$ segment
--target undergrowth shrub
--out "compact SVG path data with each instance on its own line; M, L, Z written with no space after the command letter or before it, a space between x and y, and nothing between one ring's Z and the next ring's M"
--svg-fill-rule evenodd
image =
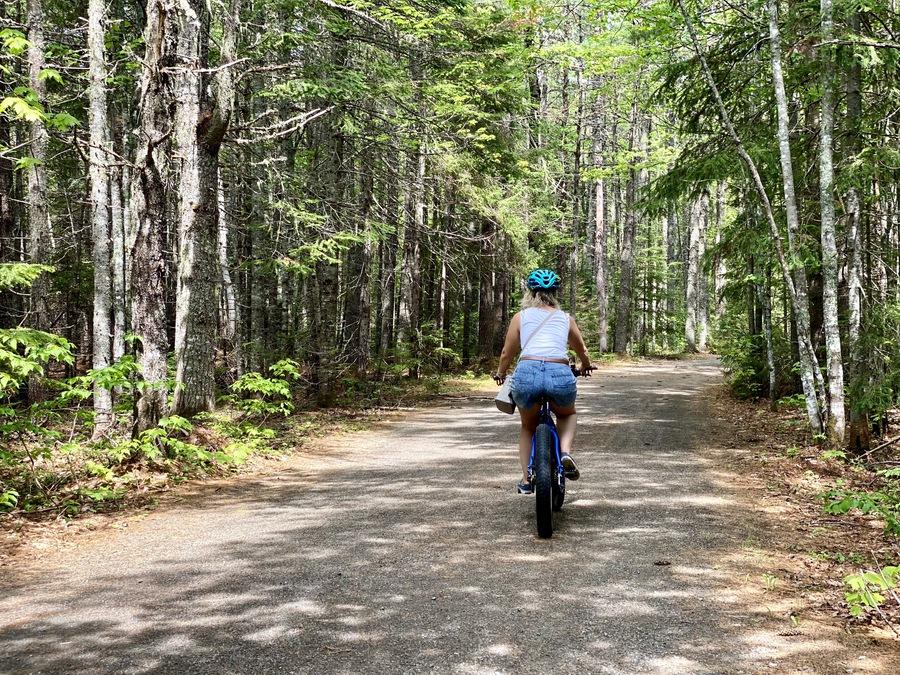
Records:
M873 490L860 490L848 489L840 481L837 487L824 493L825 507L826 512L833 515L843 515L855 510L864 515L871 514L885 521L885 534L900 535L900 487L894 477L883 475L890 472L879 472L883 478L887 478L879 489Z
M889 596L897 603L897 598L895 591L900 585L900 566L887 566L876 571L869 570L855 574L847 575L844 580L846 590L844 594L851 616L858 617L872 611L878 611L887 601Z
M234 395L223 397L223 400L230 402L243 413L245 417L263 420L273 415L287 416L294 411L292 383L296 383L302 379L301 366L295 361L288 359L284 359L267 368L271 375L267 376L255 371L240 376L230 387Z
M874 305L871 312L866 312L866 319L860 335L858 348L854 350L866 364L864 368L852 368L857 374L851 378L848 384L848 399L856 412L868 416L872 422L881 425L889 411L900 404L900 303L895 302L882 305Z
M769 371L765 336L763 334L751 335L747 329L745 315L736 311L728 311L716 328L715 335L716 351L720 356L729 386L736 397L743 399L754 399L769 396ZM795 380L789 342L777 327L773 327L772 336L777 388L776 397L791 393L792 387Z

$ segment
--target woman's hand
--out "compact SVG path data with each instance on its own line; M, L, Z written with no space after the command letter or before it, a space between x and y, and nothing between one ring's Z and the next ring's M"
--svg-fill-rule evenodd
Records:
M582 361L581 366L577 369L573 364L572 367L573 374L577 377L591 377L591 371L598 369L589 362Z
M491 376L497 385L502 385L507 377L505 373L502 374L498 372L491 373Z

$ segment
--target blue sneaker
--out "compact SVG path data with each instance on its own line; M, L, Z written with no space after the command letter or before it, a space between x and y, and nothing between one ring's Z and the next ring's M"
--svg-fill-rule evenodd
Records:
M533 494L534 489L532 483L528 482L519 482L516 488L518 494L523 494L528 495Z
M566 478L569 480L577 480L580 476L580 472L573 458L569 454L565 453L560 455Z

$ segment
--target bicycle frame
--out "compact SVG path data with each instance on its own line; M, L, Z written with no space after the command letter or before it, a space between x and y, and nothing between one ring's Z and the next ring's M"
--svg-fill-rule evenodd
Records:
M545 423L550 428L555 457L555 463L557 475L557 484L561 484L565 476L565 471L561 461L560 444L559 437L554 417L551 412L549 402L545 400L542 403L539 413L538 426ZM533 436L532 441L528 469L529 480L533 482L534 470L533 472L536 447L536 440Z

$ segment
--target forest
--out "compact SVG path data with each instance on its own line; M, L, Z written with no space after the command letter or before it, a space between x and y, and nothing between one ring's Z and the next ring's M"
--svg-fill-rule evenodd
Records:
M72 453L86 452L95 477L116 463L146 458L234 459L267 439L253 423L304 406L330 407L352 398L375 398L384 384L490 370L522 293L522 276L536 266L555 268L564 279L564 308L579 319L592 354L653 355L712 351L720 355L735 395L802 407L811 437L838 452L859 456L886 440L900 389L900 21L895 0L849 1L541 0L216 0L3 0L0 10L0 443L0 510L39 504ZM230 442L214 451L183 439L195 421L213 420ZM226 420L215 417L217 408L242 411Z

